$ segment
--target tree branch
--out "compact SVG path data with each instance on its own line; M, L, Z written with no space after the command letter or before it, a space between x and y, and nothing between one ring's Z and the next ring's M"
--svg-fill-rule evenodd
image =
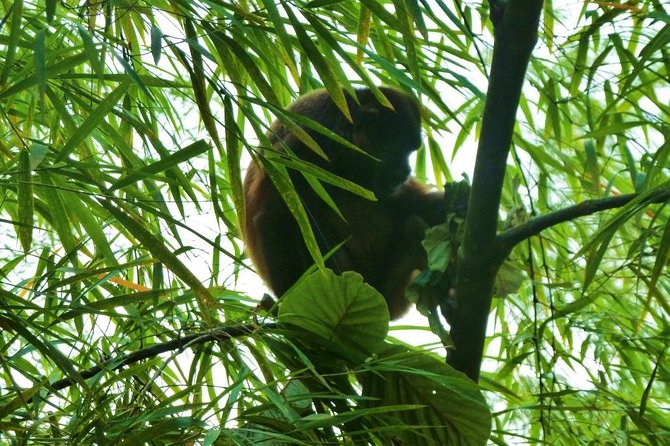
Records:
M491 18L495 27L493 57L472 186L465 225L461 257L458 264L458 277L456 287L456 307L451 318L451 335L455 348L448 351L448 363L474 380L478 380L495 277L500 264L500 259L497 235L497 222L507 158L510 148L518 105L529 59L537 39L537 33L543 0L491 0Z
M207 342L217 340L225 340L242 336L250 335L260 330L273 329L277 327L275 323L269 323L261 325L250 324L217 328L209 331L184 336L173 340L158 344L124 355L120 357L108 360L101 364L80 372L77 377L69 377L56 381L48 387L51 392L64 389L74 384L78 381L88 379L95 376L103 371L112 372L126 366L158 355L169 351L180 350Z
M640 194L628 194L626 195L614 196L601 199L588 200L578 204L557 211L552 213L533 218L524 223L507 230L501 233L498 238L502 251L507 255L517 244L526 239L538 234L542 231L558 224L602 211L622 207L634 200L640 197ZM670 199L670 185L656 190L644 198L645 204L656 203L661 203Z

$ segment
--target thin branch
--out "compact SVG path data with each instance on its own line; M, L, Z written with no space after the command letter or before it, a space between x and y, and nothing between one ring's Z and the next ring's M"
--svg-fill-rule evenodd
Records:
M512 249L519 243L524 240L538 234L542 231L551 227L580 217L589 215L606 210L618 208L622 207L639 197L641 194L628 194L626 195L614 196L601 199L588 200L578 204L548 214L533 218L524 223L502 232L498 237L502 251L506 257ZM657 189L645 198L644 202L648 204L653 203L661 203L670 199L670 186Z
M204 332L192 334L129 353L120 357L108 360L101 364L80 372L78 377L68 377L57 381L48 386L51 391L61 390L74 384L78 381L88 379L95 376L103 371L112 372L126 366L158 355L169 351L180 350L207 342L217 340L227 340L233 338L250 335L260 330L273 329L277 327L275 323L269 323L261 325L251 324L223 327Z

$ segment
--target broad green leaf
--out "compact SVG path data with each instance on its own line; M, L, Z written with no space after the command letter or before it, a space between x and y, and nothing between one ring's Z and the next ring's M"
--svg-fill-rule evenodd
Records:
M391 417L383 418L385 424L405 426L406 430L394 430L393 434L405 444L426 445L467 445L478 446L486 443L491 431L491 413L479 387L463 374L454 370L443 362L423 352L408 350L402 346L385 344L377 359L365 365L370 370L361 378L364 395L374 398L363 404L367 407L377 407L403 405L413 406L417 408L398 411Z
M359 273L345 272L341 275L336 275L330 269L315 271L302 279L284 295L279 311L279 320L283 323L304 329L328 340L335 340L345 345L354 345L369 353L376 351L386 337L389 319L388 309L384 299L379 292L365 283Z

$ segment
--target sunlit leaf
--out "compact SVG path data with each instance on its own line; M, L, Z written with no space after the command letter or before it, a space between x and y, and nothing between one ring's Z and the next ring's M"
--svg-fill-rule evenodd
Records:
M315 272L304 278L284 296L280 307L279 316L281 322L309 331L329 340L334 339L345 345L355 345L368 352L375 351L384 339L388 329L389 314L387 306L382 296L373 288L365 283L359 274L348 272L338 275L329 270Z
M104 66L100 58L98 49L97 49L92 37L90 33L82 26L78 25L79 34L83 43L86 55L88 58L94 71L98 76L101 80L104 73Z
M18 225L17 230L20 243L25 253L29 252L31 247L34 219L33 185L32 172L30 164L30 151L26 149L22 149L19 153L19 159L16 176L17 180L17 203Z
M46 31L43 29L38 31L35 38L34 50L35 70L38 86L42 95L43 95L46 89L47 72L46 69L46 46L45 42L46 36Z
M152 25L151 30L151 51L153 58L155 64L158 64L160 60L162 52L162 33L159 27L155 25Z
M101 101L93 112L89 116L70 137L61 148L56 158L56 162L64 160L81 144L82 144L97 127L117 105L131 83L131 79L127 79L120 84Z
M385 419L387 423L403 423L409 428L397 434L408 444L439 445L480 445L485 443L491 428L491 415L487 404L478 386L463 375L442 362L424 353L409 351L400 346L387 344L379 356L379 364L374 366L363 378L365 393L375 399L366 404L370 406L399 405L403 404L416 405L417 409L409 409L396 412L394 417Z

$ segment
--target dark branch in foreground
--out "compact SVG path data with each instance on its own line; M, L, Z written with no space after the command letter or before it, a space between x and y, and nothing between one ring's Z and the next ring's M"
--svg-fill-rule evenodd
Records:
M180 350L207 342L217 340L226 340L237 337L250 335L260 330L273 329L278 326L273 323L260 325L252 324L235 326L223 327L204 332L192 334L136 351L126 355L106 361L102 364L80 372L77 377L68 377L52 383L49 387L51 391L61 390L74 384L78 381L88 379L104 371L111 372L115 371L123 367L158 355L169 351Z
M588 200L573 206L568 207L549 214L543 215L532 219L522 224L501 233L498 237L501 248L501 254L506 257L513 248L522 241L540 233L542 231L558 224L578 218L606 210L622 207L634 200L640 198L641 194L628 194L626 195L614 196L601 199ZM640 201L644 204L661 203L670 199L670 187L664 187L656 190L649 194Z
M478 382L495 279L501 260L497 255L497 235L498 215L508 156L515 124L515 119L530 57L536 42L540 16L543 9L543 0L522 0L516 1L490 0L491 18L494 25L494 42L490 76L482 120L481 131L461 249L458 264L458 275L455 296L458 305L452 318L450 334L455 348L447 351L447 363Z

